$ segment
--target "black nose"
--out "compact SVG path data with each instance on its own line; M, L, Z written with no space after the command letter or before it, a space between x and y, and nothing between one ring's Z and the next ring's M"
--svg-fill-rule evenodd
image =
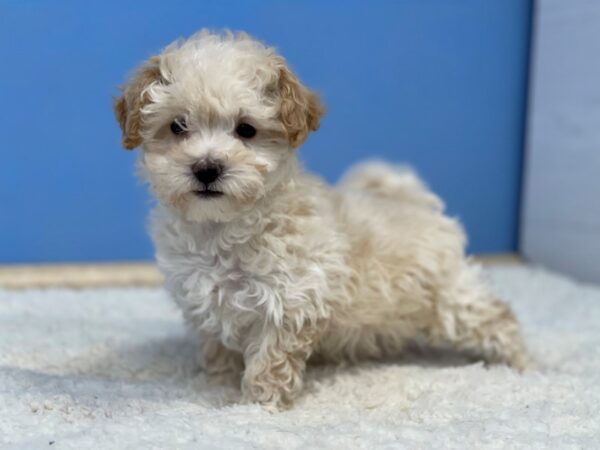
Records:
M202 163L197 163L192 167L192 171L195 177L198 181L206 186L212 183L218 179L222 172L222 166L216 163L212 162L200 162Z

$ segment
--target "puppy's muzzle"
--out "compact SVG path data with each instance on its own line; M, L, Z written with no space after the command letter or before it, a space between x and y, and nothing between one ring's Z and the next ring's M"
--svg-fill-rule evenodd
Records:
M219 197L223 195L223 192L214 187L215 182L217 182L221 176L224 168L223 165L218 162L210 160L206 160L195 163L191 168L193 174L195 178L201 185L201 189L194 191L200 198L208 198Z
M205 189L208 189L211 184L218 180L221 175L223 171L223 166L215 161L202 161L194 164L191 169L193 174L197 181L201 183Z

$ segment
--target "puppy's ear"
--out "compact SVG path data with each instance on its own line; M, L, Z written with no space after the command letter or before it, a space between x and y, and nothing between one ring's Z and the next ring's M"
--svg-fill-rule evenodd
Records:
M152 57L138 69L130 81L121 88L122 95L114 99L113 110L122 130L122 146L127 149L132 149L138 146L142 143L142 138L140 132L142 124L141 110L150 100L148 92L148 88L155 83L164 83L165 81L161 74L159 66L160 58L157 56Z
M280 119L284 126L287 132L289 144L294 148L300 146L305 140L311 131L315 131L319 128L320 118L325 114L325 109L320 100L318 95L302 85L298 78L291 71L282 58L277 58L278 76L278 89L280 97Z

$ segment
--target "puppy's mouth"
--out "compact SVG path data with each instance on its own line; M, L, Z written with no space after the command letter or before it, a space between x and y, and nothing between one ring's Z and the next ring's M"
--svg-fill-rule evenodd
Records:
M193 191L196 196L202 198L217 198L223 196L224 194L223 192L209 189L202 189L204 190L199 190Z

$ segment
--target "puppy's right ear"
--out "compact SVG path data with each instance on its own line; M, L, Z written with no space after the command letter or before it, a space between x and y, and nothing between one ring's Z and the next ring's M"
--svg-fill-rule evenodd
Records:
M142 118L141 109L150 102L148 88L157 83L164 83L165 81L161 74L159 64L161 59L157 56L153 56L140 67L128 83L121 87L122 95L114 99L113 110L122 130L122 144L125 149L133 149L142 143L141 129L142 125Z

